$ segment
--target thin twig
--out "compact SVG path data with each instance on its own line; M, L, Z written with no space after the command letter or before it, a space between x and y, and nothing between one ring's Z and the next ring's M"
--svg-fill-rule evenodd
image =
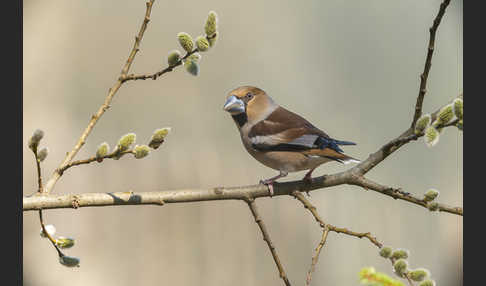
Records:
M313 256L311 265L306 278L306 286L310 285L311 275L314 270L321 250L324 245L329 231L340 233L361 238L365 237L373 244L378 248L382 248L383 244L380 242L368 232L366 233L360 233L348 230L349 229L337 227L333 225L325 223L317 212L316 208L306 199L304 195L300 192L294 191L291 195L298 199L302 203L305 208L309 210L319 224L323 229L323 234L320 242L316 248L314 256ZM405 277L411 285L414 285L407 274ZM394 264L394 259L390 258L392 265Z
M88 164L96 161L100 162L104 159L109 159L126 154L130 153L133 154L135 153L133 149L132 149L124 151L118 153L115 149L115 151L100 158L96 156L81 160L73 161L68 164L61 169L59 169L59 173L62 175L66 170L74 166L82 165L84 164Z
M414 134L416 133L402 137L397 138L393 140L386 144L383 148L389 152L391 150L407 143L413 140L416 140L424 135L425 134ZM460 121L457 119L445 124L439 124L436 128L438 129L454 126ZM431 116L431 120L435 120L438 114L434 113L432 118Z
M410 286L414 286L414 285L411 279L409 274L408 273L403 276L405 277L400 276L400 277L405 278L408 282ZM395 264L395 261L398 260L392 257L390 257L387 259L391 262L392 266Z
M310 285L311 280L312 276L312 272L314 272L318 259L321 250L324 245L329 231L333 231L339 233L343 233L361 238L365 236L376 245L376 242L381 248L381 243L377 242L375 238L371 237L370 233L361 234L350 231L346 229L338 228L332 225L325 223L318 213L316 209L304 196L301 192L295 191L291 195L298 199L302 203L305 208L309 210L315 219L323 229L323 234L320 242L316 248L312 260L311 265L308 271L306 279L306 286Z
M278 269L280 277L284 282L286 286L290 286L291 285L287 277L282 265L278 256L275 248L271 240L265 225L263 221L258 212L256 204L253 198L246 198L245 200L249 207L255 219L255 221L258 225L263 235L263 239L267 244L272 254L274 260Z
M37 150L38 147L34 145L32 150L34 154L34 159L35 157L37 171L38 183L38 193L41 193L43 189L43 187L41 171L40 161L38 157Z
M316 208L305 197L301 192L295 192L290 194L299 200L303 204L305 208L309 210L319 224L323 229L324 232L328 232L330 231L338 233L342 233L350 236L354 236L360 238L366 237L369 241L377 247L382 249L383 244L377 240L377 238L372 236L369 232L364 233L360 233L349 230L345 228L341 228L324 222L317 212ZM326 240L323 233L321 241L316 249L316 252L312 260L311 268L309 270L306 281L306 285L309 285L310 281L311 274L314 270L320 250L324 244ZM414 285L407 274L405 277L408 281L410 285ZM395 261L394 258L389 258L393 266Z
M190 52L189 52L175 64L171 66L169 66L160 71L153 74L139 75L130 74L125 77L124 76L123 82L129 81L132 80L142 80L151 79L155 80L165 73L173 71L174 68L183 64L183 61L189 57L191 55L199 51L198 50L197 48Z
M384 245L380 242L368 232L364 233L355 232L347 229L348 228L341 228L324 222L317 212L316 208L309 202L301 192L295 191L291 195L298 199L302 203L306 209L308 209L322 228L329 228L329 231L340 233L360 238L360 239L364 237L368 239L371 243L380 248Z
M315 267L318 261L318 260L321 250L325 243L329 232L330 231L328 227L324 227L323 233L321 239L321 240L315 250L315 254L313 255L310 269L308 271L306 278L306 285L309 286L312 278L312 272L316 271L315 270Z
M40 159L39 159L37 151L38 147L36 143L33 147L32 145L32 150L34 154L35 159L37 168L38 182L38 190L37 194L41 194L43 189L42 182L41 170L40 163ZM56 240L46 231L45 226L43 220L42 209L39 209L39 218L41 226L43 233L49 240L53 245L57 252L60 257L64 256L65 255L61 252L56 243Z
M59 248L56 243L56 240L46 231L45 226L43 220L42 210L39 210L39 216L40 222L43 232L47 237L54 247L58 253L58 254L60 257L64 256L64 255Z
M372 190L377 192L391 197L395 199L399 199L407 201L423 207L427 208L427 201L424 200L424 198L420 198L409 193L404 192L400 189L385 186L377 183L367 178L361 176L355 178L357 186L361 186L367 190ZM463 216L463 208L459 207L453 207L443 204L438 204L438 211L445 212L458 215Z
M74 148L69 152L64 160L56 170L48 181L43 191L46 193L50 193L54 186L61 176L60 170L70 163L81 148L85 143L87 138L98 121L105 112L110 106L111 101L123 83L123 78L126 77L132 63L133 63L135 56L139 49L140 43L142 39L148 23L150 20L150 14L154 0L151 0L146 3L146 11L143 23L138 34L135 39L135 42L126 63L121 71L121 75L109 91L108 95L103 103L98 110L96 114L93 115Z
M167 67L155 73L151 74L137 75L133 74L127 75L127 76L123 78L123 83L124 82L132 80L143 80L150 79L155 80L157 79L164 74L173 71L174 68L183 64L184 60L188 58L191 55L197 52L199 52L198 48L196 48L190 52L186 53L186 55L173 65ZM207 36L208 40L213 38L217 36L215 34L211 36Z
M445 0L441 3L439 11L433 22L433 26L429 29L430 35L427 53L424 70L420 77L420 85L419 94L417 98L413 120L410 128L414 128L417 121L422 114L422 106L424 98L426 92L426 88L428 76L431 66L431 62L434 50L435 44L435 38L436 32L447 7L451 0Z
M150 16L154 0L150 0L149 2L146 2L146 11L144 19L142 25L138 34L135 38L135 40L134 45L126 62L126 63L121 72L122 77L126 75L127 75L128 72L133 62L137 52L139 51L140 44L143 37L145 31L150 20Z

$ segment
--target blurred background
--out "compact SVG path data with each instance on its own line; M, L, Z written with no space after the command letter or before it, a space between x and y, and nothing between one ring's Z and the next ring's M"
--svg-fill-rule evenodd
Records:
M333 137L359 143L344 149L349 155L363 159L407 128L411 121L419 86L419 76L423 69L430 27L440 5L440 0L294 1L192 1L156 1L141 47L130 72L138 74L155 72L166 66L166 56L171 49L180 49L175 35L182 30L196 37L204 32L203 26L210 9L218 12L220 34L216 46L202 55L200 76L194 78L181 68L158 79L125 83L116 95L110 108L97 124L76 159L91 157L101 142L106 141L113 147L123 134L135 131L139 144L146 144L155 128L170 126L172 130L163 146L141 161L130 157L71 168L57 184L54 193L152 191L254 184L277 173L255 161L244 149L237 130L229 115L222 110L226 94L239 85L253 85L262 88L280 104L302 115ZM132 206L55 210L45 211L45 221L56 226L58 235L75 237L76 245L64 253L81 258L81 267L73 269L60 266L53 245L39 237L38 212L23 212L23 277L25 285L274 285L283 285L270 253L246 204L238 201L219 201L158 206ZM75 1L23 1L23 191L26 196L36 191L36 170L33 156L27 146L28 138L37 127L46 131L41 146L48 146L51 152L42 165L44 178L48 178L75 144L91 117L103 102L127 58L145 13L145 1ZM340 186L312 192L310 199L326 222L361 232L370 232L387 245L410 250L410 268L426 267L440 286L462 285L463 267L463 218L446 213L432 213L424 208L352 186ZM433 187L440 191L439 201L454 206L463 205L463 134L453 127L442 133L437 147L427 148L422 139L400 149L368 174L371 179L419 195ZM321 238L321 229L299 202L290 197L260 198L257 203L292 285L303 285L314 249ZM440 25L424 105L424 112L431 112L459 94L463 86L463 1L452 1ZM366 265L393 276L391 264L378 255L378 249L367 241L331 233L313 275L312 285L358 285L358 271ZM345 166L331 162L314 171L315 176L344 170ZM283 181L303 178L304 172L290 174Z

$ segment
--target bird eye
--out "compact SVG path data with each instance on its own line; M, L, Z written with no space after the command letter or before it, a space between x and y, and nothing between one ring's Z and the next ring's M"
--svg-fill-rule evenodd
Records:
M247 98L250 99L254 96L253 95L251 92L248 92L246 95Z

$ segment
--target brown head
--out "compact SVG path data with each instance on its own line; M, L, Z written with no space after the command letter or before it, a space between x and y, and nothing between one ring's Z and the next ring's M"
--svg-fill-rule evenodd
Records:
M231 91L226 98L226 102L223 108L232 115L235 121L245 119L252 125L257 122L266 118L271 112L275 110L278 106L262 89L251 86L242 86Z

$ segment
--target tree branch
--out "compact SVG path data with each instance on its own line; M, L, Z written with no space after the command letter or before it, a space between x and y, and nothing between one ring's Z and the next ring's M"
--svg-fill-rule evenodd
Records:
M35 157L37 171L38 183L38 191L39 193L42 192L43 188L42 178L41 171L40 160L39 160L37 152L38 146L34 146L32 150L34 154L34 159Z
M157 205L161 205L165 203L184 203L217 200L244 200L249 197L255 198L264 197L269 197L268 186L259 184L255 185L233 187L218 187L207 189L194 189L163 191L145 192L137 192L93 193L48 195L37 193L29 197L23 196L23 211L29 211L43 209L72 208L74 200L76 203L76 207L85 207L131 205L144 205L148 204ZM281 183L274 182L274 196L288 195L295 191L311 191L344 184L359 186L376 191L385 195L410 202L420 206L426 207L423 201L399 190L377 184L368 179L361 178L355 175L353 169L331 175L326 175L313 178L312 182L308 183L301 181L293 181ZM458 207L451 207L443 204L439 204L439 210L462 216L462 208Z
M334 174L312 178L312 182L295 181L280 183L274 182L274 196L288 195L295 191L311 191L345 184L359 186L391 197L409 202L427 208L427 204L424 200L395 188L385 186L372 181L363 176L391 154L404 145L423 136L413 134L413 130L411 128L386 144L359 164L345 171ZM131 193L131 197L125 200L121 199L115 199L119 196L125 197L127 193L88 193L74 195L78 199L75 205L79 207L155 204L159 206L161 201L169 203L178 203L213 200L241 200L249 197L256 198L269 196L268 189L266 185L252 185L236 187L217 187L209 189L196 189L173 191ZM43 193L23 198L23 211L43 209L68 208L73 207L73 195L47 195ZM439 204L439 210L462 216L464 210L460 207L455 207ZM436 118L439 109L432 114L432 118ZM93 157L87 160L92 161ZM81 160L80 164L85 162Z
M263 221L258 212L256 204L253 198L247 198L245 199L255 219L255 221L258 225L263 235L263 239L267 244L272 254L274 260L278 269L280 277L284 282L286 286L290 286L291 285L287 277L282 265L278 256L275 248L271 240L265 225Z
M132 80L142 80L151 79L155 80L164 74L173 71L174 68L183 64L183 61L191 55L199 51L198 50L197 48L189 52L175 64L171 66L169 66L160 71L153 74L139 75L132 74L128 75L123 78L123 82L124 82Z
M91 119L74 148L69 152L64 160L56 170L46 184L42 192L49 193L53 188L56 183L62 175L60 171L70 163L81 148L85 143L87 138L97 122L109 107L112 100L116 93L124 82L123 79L128 72L138 50L148 23L150 20L150 15L153 4L155 0L151 0L146 3L146 11L143 23L138 34L135 39L135 42L126 63L122 69L120 78L116 82L109 90L108 96L98 110L96 114L92 115Z
M309 210L319 224L323 229L323 234L321 240L316 249L312 261L311 266L307 274L306 281L306 286L310 285L311 275L315 268L320 252L322 248L325 243L328 233L331 231L361 238L365 237L373 244L378 248L382 248L383 244L370 234L370 232L364 233L360 233L349 230L345 228L341 228L324 222L317 212L316 208L306 199L302 193L298 192L293 192L291 195L298 199L302 203L305 208ZM413 284L409 276L407 274L405 277L409 283L409 284L413 286ZM393 266L395 260L392 258L389 258Z
M96 161L100 162L104 159L109 159L114 158L118 156L124 155L129 153L133 154L135 153L133 149L129 149L131 150L121 151L123 152L117 152L117 150L115 150L111 153L99 158L96 156L81 160L73 161L66 165L62 168L58 170L61 175L68 169L74 166L82 165L84 164L88 164Z
M433 22L433 26L429 29L430 35L427 53L424 70L420 77L421 81L420 82L419 94L417 98L413 120L410 128L414 128L417 121L422 114L422 106L424 98L426 91L426 87L428 76L431 66L431 62L434 50L435 44L435 38L436 32L446 9L450 2L450 0L445 0L441 3L439 11Z
M39 218L42 230L44 234L52 244L58 253L59 257L64 256L64 255L57 245L56 242L56 240L46 231L44 222L43 221L43 217L42 210L39 210Z
M329 228L325 227L322 235L321 240L315 250L315 252L312 258L311 266L309 270L308 271L306 278L306 286L309 286L312 278L312 272L316 271L315 270L315 267L317 263L321 250L325 243L329 232Z
M295 191L290 194L298 199L302 203L305 208L309 210L319 224L323 229L323 234L321 240L315 250L315 254L313 255L311 265L306 277L306 286L310 285L312 272L314 272L318 259L320 252L326 241L329 230L337 233L342 233L360 238L364 237L368 238L371 242L380 248L383 247L381 243L377 241L375 237L372 237L370 233L358 233L350 231L345 228L339 228L334 226L330 224L325 223L317 212L316 208L307 200L301 192Z
M123 78L123 82L129 81L132 80L143 80L150 79L155 80L164 74L173 71L174 68L183 64L184 60L188 58L191 55L199 51L196 47L195 49L190 52L186 53L186 55L173 65L167 67L155 73L151 74L138 75L132 74L128 75ZM216 37L216 33L211 36L207 36L207 40L212 39Z
M122 77L123 76L127 75L128 72L133 62L137 52L139 51L139 47L145 31L150 20L150 16L154 0L150 0L149 2L146 2L146 11L144 19L142 25L138 34L135 38L135 40L134 45L126 62L121 72Z
M360 239L364 237L368 239L372 243L380 249L383 245L379 241L368 232L366 233L360 233L349 230L346 228L341 228L324 222L317 212L316 208L306 199L304 195L300 192L294 191L291 195L298 199L302 203L306 209L308 209L322 228L326 228L327 227L330 231L360 238Z
M427 208L427 203L425 200L412 195L412 194L404 192L400 189L384 186L364 177L357 177L358 182L356 185L360 186L368 190L372 190L391 197L395 199L399 199L407 201ZM438 204L438 210L440 211L458 215L463 216L463 209L460 207L453 207L443 204Z

